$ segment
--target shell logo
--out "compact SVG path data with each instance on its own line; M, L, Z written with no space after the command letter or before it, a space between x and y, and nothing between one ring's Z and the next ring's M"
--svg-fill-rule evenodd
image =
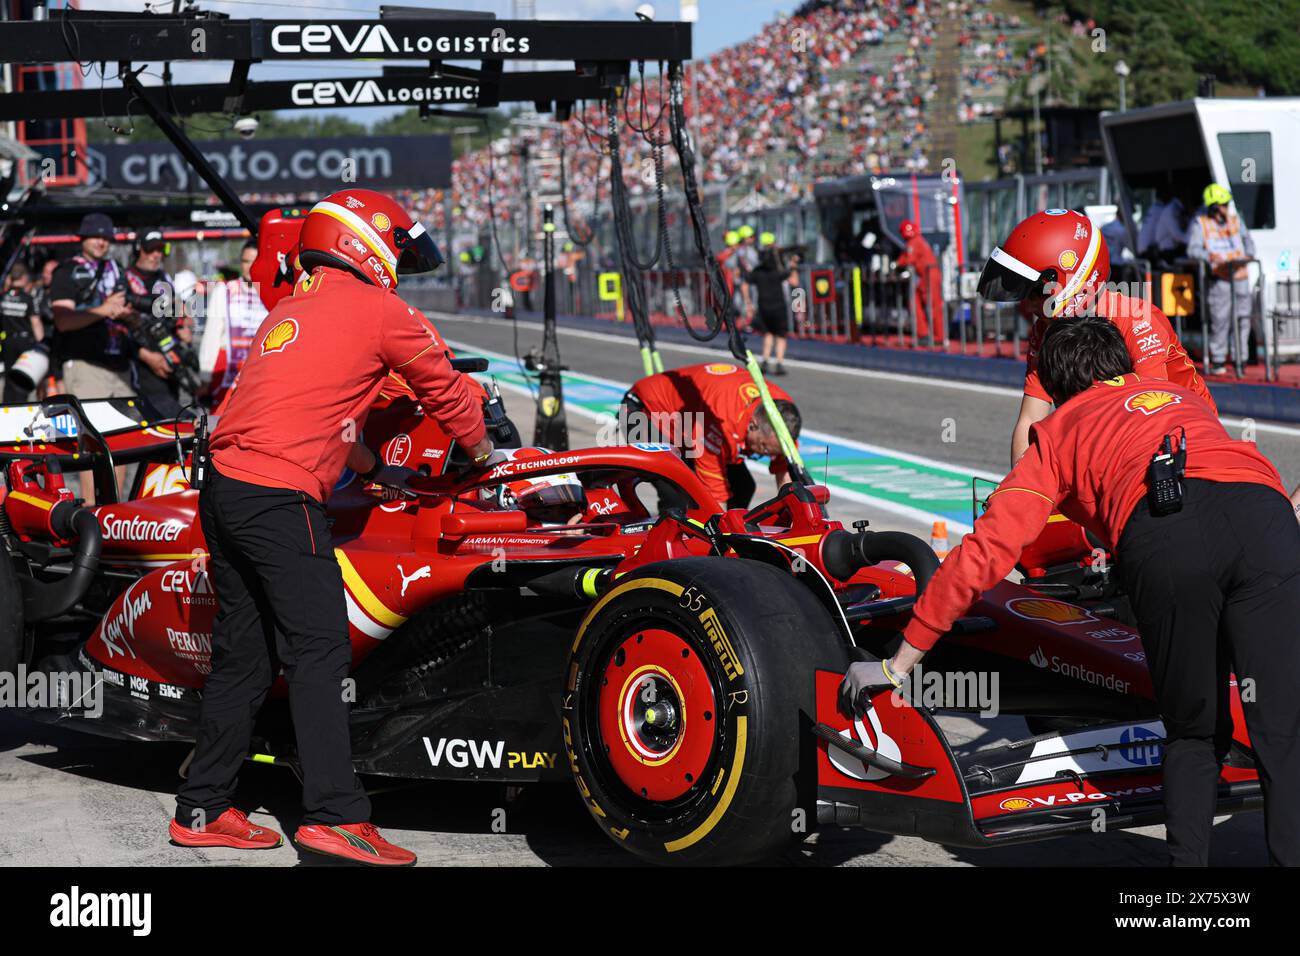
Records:
M1024 619L1041 621L1061 625L1068 625L1093 622L1099 620L1086 610L1062 601L1044 598L1016 598L1006 602L1005 607L1014 614Z
M1132 395L1126 402L1124 408L1129 411L1140 411L1145 415L1149 416L1175 404L1181 403L1181 397L1170 392L1159 390L1149 390Z
M388 231L391 227L391 220L385 213L377 212L372 217L371 221L375 228L382 232Z
M999 805L1000 809L1008 811L1016 811L1029 809L1034 805L1030 799L1022 797L1013 797L1003 800Z
M264 337L261 348L261 355L282 351L298 337L299 327L295 319L289 318L277 323Z
M738 371L736 366L723 363L713 363L705 366L706 373L713 375L727 375Z
M1071 271L1078 263L1078 255L1072 250L1067 249L1061 252L1058 258L1058 263L1061 268L1067 271Z

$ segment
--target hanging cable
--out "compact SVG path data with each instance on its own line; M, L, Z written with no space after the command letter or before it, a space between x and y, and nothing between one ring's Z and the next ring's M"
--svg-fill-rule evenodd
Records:
M675 151L678 156L696 247L706 270L710 296L718 315L714 335L722 325L726 327L729 347L734 357L744 364L759 392L760 400L790 468L791 477L802 485L812 483L793 438L771 395L758 362L745 343L737 325L733 306L720 265L712 252L706 215L704 211L696 178L694 153L686 129L684 110L684 94L680 64L672 64L670 80L670 130Z
M662 370L662 361L657 352L653 327L649 320L643 274L645 268L638 263L633 252L634 240L626 198L626 186L624 182L618 131L617 92L611 94L608 111L608 139L611 168L611 210L625 294L640 348L646 376Z

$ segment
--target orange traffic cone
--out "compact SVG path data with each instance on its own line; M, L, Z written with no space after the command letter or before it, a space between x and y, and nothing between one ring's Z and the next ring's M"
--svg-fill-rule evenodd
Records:
M946 521L942 520L933 521L930 545L941 560L946 557L949 552L949 542Z

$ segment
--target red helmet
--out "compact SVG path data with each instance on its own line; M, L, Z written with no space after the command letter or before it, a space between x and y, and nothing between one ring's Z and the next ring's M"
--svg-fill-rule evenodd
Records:
M1093 296L1109 277L1109 253L1105 240L1085 215L1064 209L1047 209L1031 215L1016 226L1002 244L994 248L983 270L978 287L979 294L986 300L1004 302L1020 301L1033 296L1045 296L1044 314L1051 318L1073 315L1080 304Z
M312 206L302 227L298 248L298 258L304 271L310 272L321 265L347 270L368 282L389 290L397 288L399 275L432 271L444 261L430 234L390 197L372 190L348 189L330 195Z
M480 500L492 508L500 510L523 510L534 520L544 524L567 524L574 516L584 514L587 504L585 489L576 473L569 472L528 478L516 478L495 486L481 489ZM507 461L517 462L548 457L554 453L538 446L504 450Z
M900 225L900 233L903 239L908 240L914 238L917 234L917 226L912 220L903 220Z

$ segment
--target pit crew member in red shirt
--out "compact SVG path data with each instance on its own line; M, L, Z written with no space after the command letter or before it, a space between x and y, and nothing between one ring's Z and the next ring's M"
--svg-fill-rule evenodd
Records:
M897 266L913 270L916 274L914 309L918 339L929 339L931 332L931 316L941 330L945 321L942 291L942 272L933 249L913 221L905 219L900 225L900 234L905 243L904 251L894 260Z
M1230 665L1239 682L1252 680L1255 692L1242 704L1263 787L1268 851L1273 864L1300 865L1300 647L1294 625L1300 618L1300 535L1278 473L1253 443L1231 440L1211 409L1187 387L1134 374L1122 334L1109 322L1093 316L1054 324L1046 334L1040 358L1041 382L1058 409L1032 427L1028 451L990 497L988 510L937 570L915 607L893 660L852 664L841 688L847 709L861 710L863 688L897 685L982 593L1000 582L1057 509L1094 533L1116 554L1119 579L1132 602L1166 733L1163 764L1167 838L1174 865L1206 865L1220 769L1232 732L1228 693ZM1148 495L1148 467L1167 436L1186 445L1181 511L1166 513Z
M219 609L213 625L212 671L204 688L196 749L170 828L172 840L182 845L257 848L280 846L280 834L252 825L231 803L237 773L249 750L254 719L276 675L266 643L273 630L276 655L286 677L303 781L304 815L294 841L305 850L375 865L409 865L416 855L387 842L369 822L370 804L351 766L348 705L342 688L352 663L345 595L323 503L347 466L367 480L400 488L412 472L385 465L358 441L369 409L392 370L401 374L428 413L481 465L493 450L485 430L479 389L451 367L442 342L423 315L394 294L400 273L431 271L442 259L426 230L386 195L363 189L347 189L316 203L303 224L297 253L304 272L290 297L281 300L263 321L211 439L211 466L199 507Z
M789 470L777 437L761 406L758 388L743 368L727 363L708 363L680 368L639 379L624 396L621 414L629 441L664 442L675 445L719 503L728 508L748 507L757 487L744 462L750 456L771 457L770 472L775 476L778 489L789 480ZM801 426L801 415L787 392L772 384L768 389L792 437L797 439Z
M1122 332L1135 372L1145 378L1163 378L1186 387L1218 413L1212 397L1165 315L1153 304L1106 288L1110 258L1105 240L1086 216L1069 210L1049 209L1033 214L1014 227L1004 242L994 249L983 270L978 287L980 296L990 301L1021 302L1021 314L1032 323L1028 341L1024 395L1012 438L1011 462L1013 466L1028 446L1028 428L1051 413L1051 401L1039 378L1038 355L1045 330L1057 319L1088 315L1105 317Z

